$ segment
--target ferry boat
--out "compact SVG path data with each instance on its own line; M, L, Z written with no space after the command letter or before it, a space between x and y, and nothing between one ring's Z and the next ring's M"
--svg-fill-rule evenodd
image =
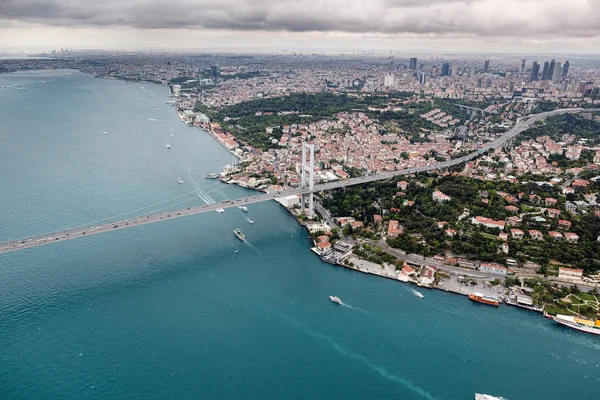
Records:
M171 148L170 144L167 144L166 147L167 149L171 149Z
M236 237L242 241L246 240L245 239L245 236L241 231L240 229L236 228L233 232Z
M495 306L499 306L499 302L498 298L490 296L486 296L480 293L475 292L470 294L469 295L469 299L473 301L489 305Z
M424 298L424 296L419 292L417 290L411 289L414 295L420 298Z
M248 218L247 220L250 224L254 224L254 221L252 219Z
M600 318L594 321L582 318L575 316L561 315L559 314L551 318L553 318L557 323L583 332L600 335Z
M184 182L180 177L179 179L178 177L177 182L180 184L184 183Z
M330 301L331 301L339 305L343 305L343 303L341 299L339 297L335 296L329 296Z
M216 209L216 212L220 213L224 213L225 210L222 208L218 208L220 209Z
M238 208L245 212L248 212L248 208L244 206L238 206Z
M220 176L218 174L210 173L212 174L207 174L203 177L206 179L216 179Z

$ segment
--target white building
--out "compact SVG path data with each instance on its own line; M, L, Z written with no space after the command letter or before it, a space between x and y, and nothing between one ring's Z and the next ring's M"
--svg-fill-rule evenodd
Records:
M479 267L479 271L488 272L493 274L502 275L507 275L508 269L505 267L499 265L486 263L481 263Z
M393 87L394 85L395 78L393 74L389 73L384 76L384 87Z
M290 196L282 197L275 200L287 208L291 208L292 207L300 204L300 200L298 196L296 195L292 195Z
M567 278L571 279L576 278L581 278L583 273L583 269L577 269L565 268L561 267L560 269L559 267L559 273L558 277L561 278Z

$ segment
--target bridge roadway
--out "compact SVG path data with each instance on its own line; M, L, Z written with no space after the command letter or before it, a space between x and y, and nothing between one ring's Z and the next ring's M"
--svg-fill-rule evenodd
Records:
M67 240L157 222L198 214L223 208L223 209L255 203L303 193L309 193L310 189L298 187L279 192L261 194L244 198L228 200L218 203L196 206L168 212L162 212L134 217L124 220L109 222L71 229L9 241L0 244L0 254ZM518 120L517 124L503 135L488 143L480 149L468 155L439 163L386 173L369 175L357 178L314 185L314 192L322 191L387 179L397 176L448 168L474 159L490 149L500 147L528 128L532 124L546 117L566 113L575 113L583 111L600 111L600 109L588 109L575 108L556 110L528 116Z

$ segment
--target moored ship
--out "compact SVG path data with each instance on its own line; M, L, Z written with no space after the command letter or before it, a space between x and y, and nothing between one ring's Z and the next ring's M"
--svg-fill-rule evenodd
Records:
M241 231L240 229L236 228L233 232L235 236L239 239L243 241L245 240L245 236Z
M245 212L248 212L248 208L245 206L238 206L238 208Z
M480 293L475 292L470 294L469 295L469 299L473 301L489 305L495 306L499 306L499 302L498 298L490 296L486 296Z
M600 335L600 318L594 321L574 316L562 315L559 314L551 318L557 322L562 325L584 332L593 334Z
M206 179L216 179L220 176L218 174L210 173L211 174L207 174L203 177Z

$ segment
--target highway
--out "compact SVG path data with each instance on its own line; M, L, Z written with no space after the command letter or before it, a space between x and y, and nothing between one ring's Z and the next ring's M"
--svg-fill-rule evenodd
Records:
M191 207L169 212L163 212L138 216L123 220L76 228L40 235L28 237L0 243L0 254L39 246L48 244L147 224L166 220L179 218L211 211L271 200L287 196L310 192L309 188L296 187L279 192L261 194L245 198L229 200L223 202ZM549 116L570 113L600 111L600 109L589 109L574 108L550 111L525 117L518 120L517 124L503 135L488 143L482 148L466 156L434 164L386 173L370 175L346 180L314 185L314 192L318 192L392 178L392 177L449 168L472 160L489 150L503 145L527 129L534 123Z

